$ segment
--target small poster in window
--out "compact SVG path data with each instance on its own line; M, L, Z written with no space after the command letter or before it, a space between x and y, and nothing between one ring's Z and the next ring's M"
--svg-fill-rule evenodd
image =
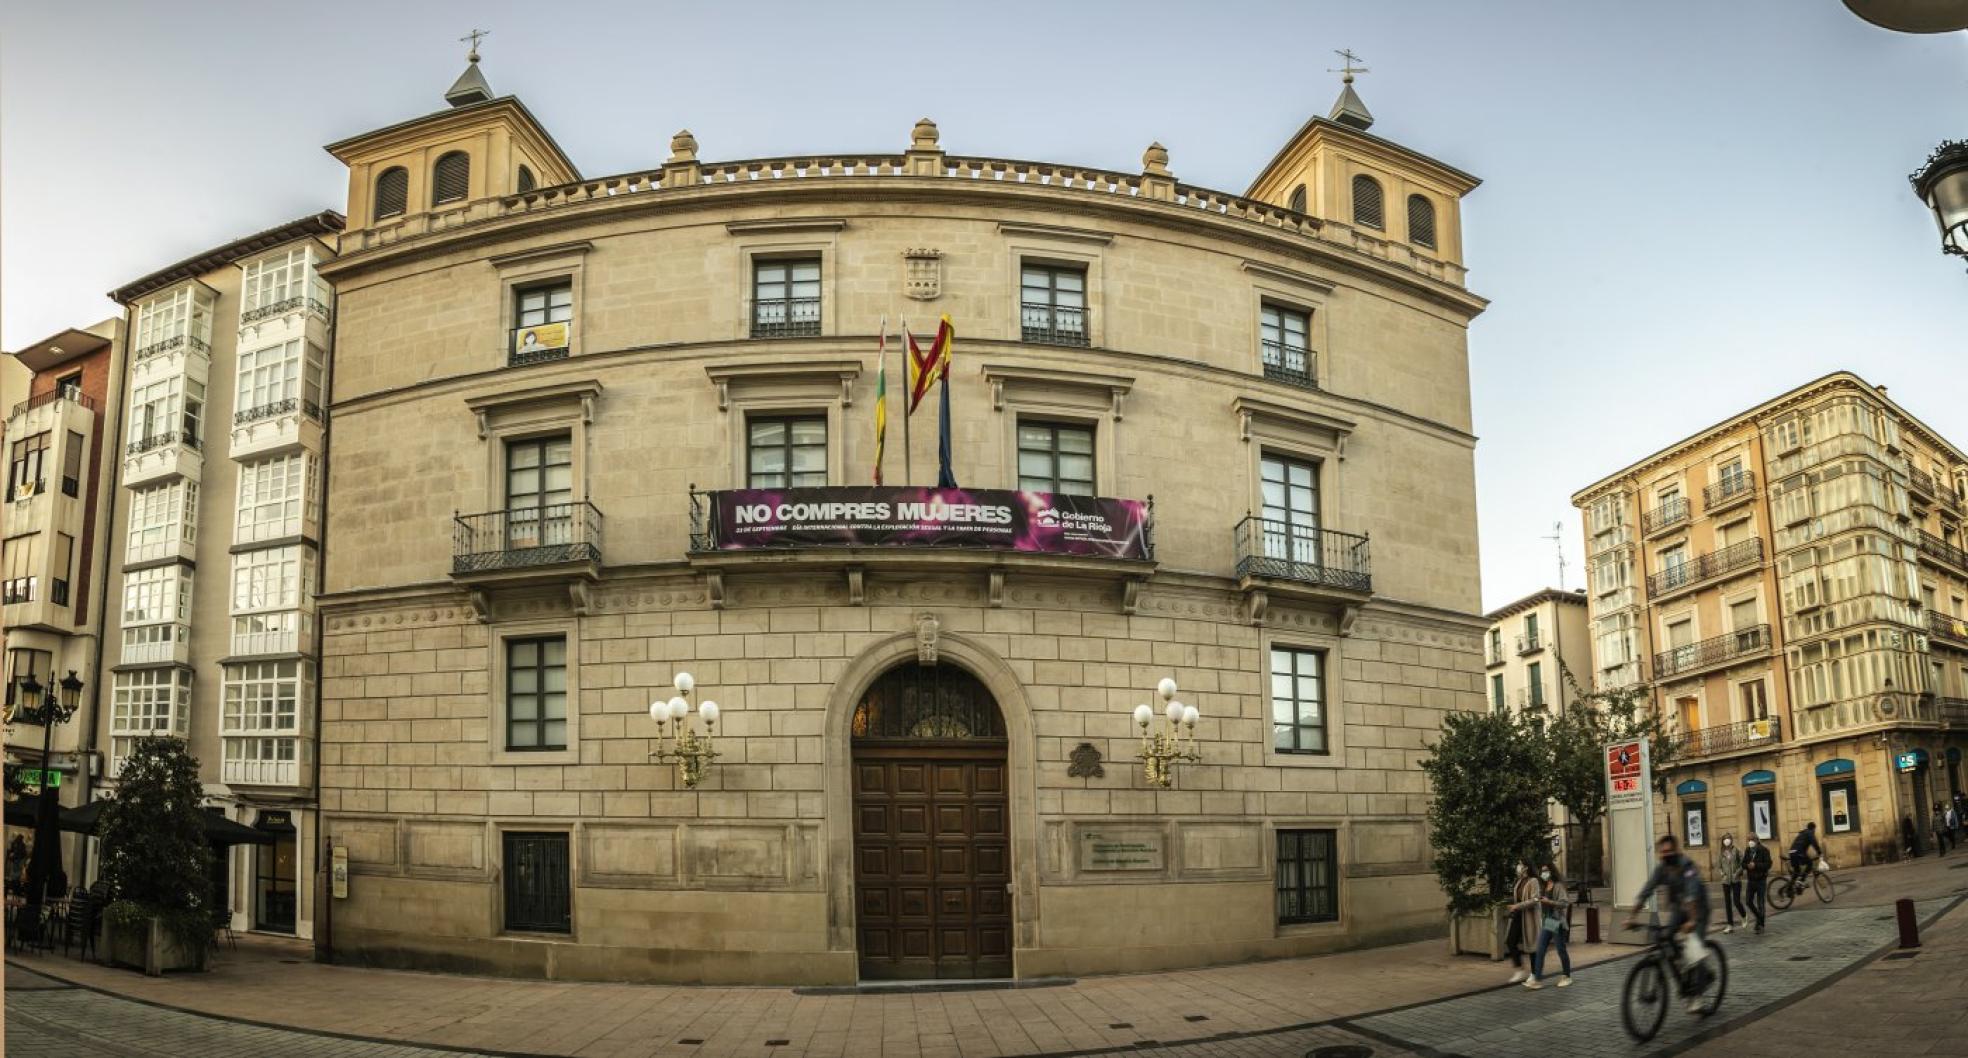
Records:
M1845 833L1853 830L1848 791L1842 788L1828 790L1829 816L1829 829L1831 833Z
M566 348L568 344L568 324L561 322L534 325L520 328L515 337L515 354L520 356L549 350Z
M1773 806L1771 800L1759 798L1751 801L1753 831L1759 840L1766 841L1773 840L1775 836L1774 831L1772 813Z
M1699 807L1691 807L1686 810L1686 843L1691 846L1700 846L1705 844L1704 811Z

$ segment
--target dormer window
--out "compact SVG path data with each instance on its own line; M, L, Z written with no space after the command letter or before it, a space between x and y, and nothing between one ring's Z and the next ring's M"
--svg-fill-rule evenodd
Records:
M469 155L461 151L454 151L439 157L433 169L432 194L432 205L464 201L469 195L470 164Z
M402 215L407 207L408 174L406 169L400 166L387 169L376 179L374 214L376 220Z
M1352 183L1353 213L1354 223L1359 226L1380 230L1385 228L1383 189L1379 182L1372 177L1363 174L1354 176Z
M1419 194L1411 194L1407 201L1407 210L1409 241L1416 246L1433 249L1437 246L1435 210L1432 201Z

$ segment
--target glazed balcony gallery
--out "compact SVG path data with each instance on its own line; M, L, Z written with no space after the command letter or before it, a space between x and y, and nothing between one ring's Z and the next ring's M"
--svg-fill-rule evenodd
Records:
M474 65L442 113L330 145L350 171L343 254L320 268L335 289L333 462L321 511L320 740L294 750L318 762L322 834L349 862L348 896L333 903L333 950L348 961L588 978L781 983L1043 975L1220 962L1432 935L1441 899L1424 861L1426 794L1415 765L1446 711L1482 707L1465 329L1484 303L1464 288L1458 207L1474 178L1365 132L1361 114L1309 121L1242 197L1180 183L1157 145L1134 173L946 155L934 123L919 122L902 154L705 164L684 132L658 170L585 179L517 100L491 96ZM289 733L276 694L226 728L230 770L279 769L249 739ZM1139 920L1205 897L1223 912L1210 937L1139 943Z

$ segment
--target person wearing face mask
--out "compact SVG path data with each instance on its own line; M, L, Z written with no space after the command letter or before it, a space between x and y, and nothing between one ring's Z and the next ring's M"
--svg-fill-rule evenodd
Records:
M1764 930L1766 914L1766 899L1769 876L1773 865L1771 852L1752 834L1748 839L1741 863L1747 891L1748 907L1755 917L1755 933L1761 935ZM1744 922L1748 924L1749 915L1745 913Z
M1532 958L1532 974L1524 983L1526 988L1534 990L1543 988L1545 957L1548 949L1555 946L1561 962L1562 973L1556 983L1561 989L1572 984L1568 948L1570 898L1554 865L1547 863L1541 867L1537 878L1540 927L1536 948Z
M1510 917L1506 937L1506 946L1515 971L1509 982L1514 984L1525 981L1529 975L1525 969L1526 947L1537 935L1539 917L1537 909L1538 882L1528 862L1519 862L1516 866L1516 875L1510 908Z
M1685 973L1694 979L1697 986L1684 992L1690 1012L1699 1012L1702 1006L1701 994L1712 981L1712 975L1703 975L1700 964L1706 956L1705 933L1710 914L1706 887L1696 864L1681 852L1678 840L1672 834L1663 836L1656 842L1657 866L1635 898L1625 926L1630 929L1638 927L1640 911L1657 891L1663 891L1671 912L1667 925L1668 932L1681 938Z
M1741 916L1745 926L1749 925L1749 913L1743 902L1743 858L1741 850L1735 848L1732 834L1725 833L1722 838L1721 849L1717 864L1718 877L1723 887L1723 898L1726 920L1722 933L1733 933L1737 916Z

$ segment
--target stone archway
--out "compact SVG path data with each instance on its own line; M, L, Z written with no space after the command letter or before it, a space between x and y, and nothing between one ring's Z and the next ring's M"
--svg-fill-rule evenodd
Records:
M1016 951L1035 944L1037 911L1037 867L1034 738L1030 708L1023 689L1009 666L998 655L960 635L946 633L936 636L933 650L924 650L920 632L896 634L868 645L839 675L830 694L825 728L828 916L830 950L856 957L859 974L862 949L856 879L856 757L880 758L882 753L861 751L853 732L855 721L871 691L886 674L903 666L952 666L982 688L994 706L1003 731L999 760L1009 859L1003 876L1008 879L1009 951L964 969L953 962L937 970L947 976L1016 975ZM929 976L920 965L887 976ZM928 732L956 730L943 725L946 718L932 720ZM972 767L963 781L976 783L976 771ZM988 748L978 746L987 762L992 754Z

